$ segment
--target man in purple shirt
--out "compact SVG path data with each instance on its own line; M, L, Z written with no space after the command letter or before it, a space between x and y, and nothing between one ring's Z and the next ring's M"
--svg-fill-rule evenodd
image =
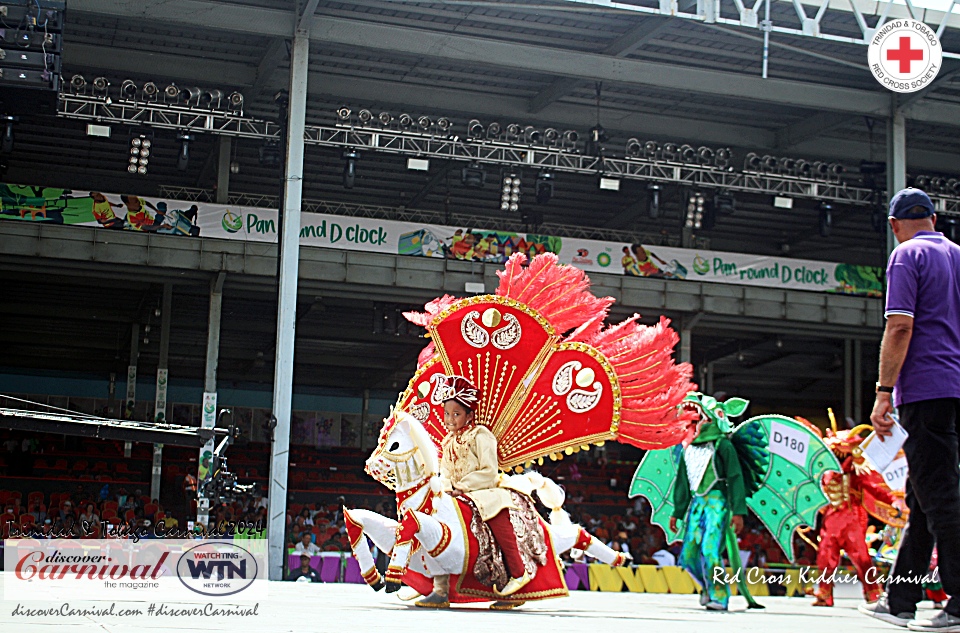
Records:
M886 595L876 604L860 606L861 613L916 631L960 632L960 456L958 452L958 425L960 421L960 248L934 230L936 218L933 203L925 192L910 187L897 193L890 202L889 223L900 245L892 252L887 267L886 325L881 346L876 399L870 419L880 439L891 434L893 405L899 410L901 424L909 435L903 447L908 462L909 476L906 488L906 500L910 513ZM930 620L914 620L916 608L923 595L921 580L927 573L935 543L939 554L939 572L943 587L951 597L944 610Z

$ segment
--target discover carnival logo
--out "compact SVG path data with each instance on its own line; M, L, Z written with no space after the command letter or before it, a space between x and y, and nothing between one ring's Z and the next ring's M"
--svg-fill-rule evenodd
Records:
M135 541L124 539L96 539L35 541L28 539L9 541L4 553L4 566L14 573L7 580L5 591L17 590L7 598L21 599L39 592L60 598L99 599L105 591L113 598L135 597L138 592L150 591L152 596L174 599L183 598L185 590L207 597L236 596L235 600L252 599L264 591L266 578L266 541L262 539L243 539L241 545L225 540L161 539Z
M906 18L889 21L876 29L868 47L868 60L871 71L878 82L890 90L899 93L908 93L915 92L929 85L936 78L942 63L942 47L935 30L920 21Z

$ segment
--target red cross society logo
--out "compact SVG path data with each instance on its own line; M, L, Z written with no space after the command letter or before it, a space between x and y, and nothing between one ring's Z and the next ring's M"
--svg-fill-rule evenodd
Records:
M871 71L878 82L890 90L899 93L911 93L930 85L939 72L942 61L942 48L936 31L922 22L911 19L894 19L877 28L868 46L868 60Z

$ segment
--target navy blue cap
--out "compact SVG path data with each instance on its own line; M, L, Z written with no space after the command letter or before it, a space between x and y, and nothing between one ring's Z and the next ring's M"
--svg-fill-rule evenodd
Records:
M935 211L934 205L929 197L924 191L914 188L907 188L896 193L892 199L889 206L889 217L905 220L926 218L934 215Z

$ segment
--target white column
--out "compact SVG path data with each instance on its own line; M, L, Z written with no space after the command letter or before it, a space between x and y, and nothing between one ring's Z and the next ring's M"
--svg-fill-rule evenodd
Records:
M273 411L277 424L274 430L271 454L268 539L269 545L268 571L270 580L281 580L285 557L284 539L292 397L300 222L303 171L305 115L307 94L309 35L305 29L298 29L294 37L292 50L283 210L280 258L279 293Z

